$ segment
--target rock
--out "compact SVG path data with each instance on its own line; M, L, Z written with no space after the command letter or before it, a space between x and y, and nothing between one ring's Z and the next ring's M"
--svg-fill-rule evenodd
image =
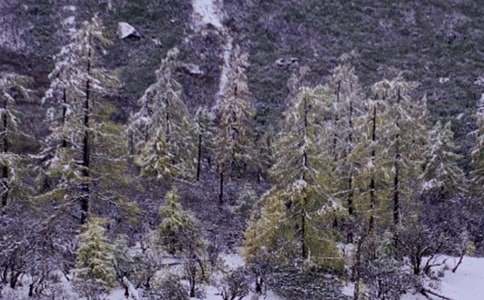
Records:
M119 38L121 39L125 39L131 37L137 38L141 38L141 34L131 25L129 23L123 22L119 22L118 24L118 28L117 33Z
M205 73L198 65L190 63L183 63L181 66L182 69L189 74L199 76L203 76Z
M298 63L299 59L295 57L290 57L288 58L281 58L277 59L275 63L279 66L283 67Z
M474 82L474 84L480 86L484 86L484 75L480 75L479 78L478 76Z
M449 82L450 78L448 77L440 77L439 79L439 83L442 84Z

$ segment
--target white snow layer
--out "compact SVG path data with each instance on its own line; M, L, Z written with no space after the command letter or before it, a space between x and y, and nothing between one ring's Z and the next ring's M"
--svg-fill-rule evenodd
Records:
M223 20L222 7L222 0L192 0L193 12L193 17L194 25L199 29L209 24L210 24L219 29L223 29L222 18Z
M442 259L447 259L446 263L449 268L445 273L440 283L438 288L433 290L439 294L454 300L480 300L484 299L484 258L470 257L465 257L462 263L454 274L450 271L456 264L459 258L449 257L445 257ZM405 295L401 300L428 300L428 299L420 295ZM437 296L430 299L438 300Z

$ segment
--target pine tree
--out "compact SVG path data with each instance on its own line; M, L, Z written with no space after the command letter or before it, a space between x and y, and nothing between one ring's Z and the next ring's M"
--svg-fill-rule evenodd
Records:
M471 151L472 159L472 169L470 178L472 186L473 192L477 195L481 195L482 188L484 185L484 95L482 95L478 102L475 116L476 122L476 130L472 133L475 137L475 143Z
M322 109L325 104L324 100L327 95L327 91L321 87L314 89L302 88L287 112L284 127L275 144L275 163L271 171L274 178L275 185L271 191L265 194L261 200L263 205L262 213L249 227L246 234L246 250L249 256L259 247L267 248L269 252L275 252L283 262L288 263L295 259L300 259L304 260L309 258L318 263L328 263L323 257L329 253L335 254L335 248L331 241L331 234L324 232L325 226L322 217L337 206L336 201L328 193L327 185L329 181L332 168L331 164L329 136L325 133L322 118Z
M402 205L415 199L416 191L414 187L419 185L418 181L423 170L425 145L428 137L425 122L426 112L426 103L425 98L418 100L412 97L412 93L417 83L405 81L401 74L391 80L383 80L375 85L376 93L381 94L385 100L388 111L388 117L383 134L386 142L391 171L391 187L392 217L394 226L399 226L401 218L401 209Z
M142 108L131 117L130 124L128 128L131 146L136 156L137 163L141 166L143 173L161 178L194 178L195 144L196 146L194 127L188 110L182 99L182 86L176 81L174 72L176 67L176 61L179 51L175 48L168 52L166 58L162 60L161 65L156 73L157 79L145 92L138 102Z
M198 249L203 246L199 236L199 232L196 226L196 221L190 214L183 210L177 190L173 189L165 195L165 205L160 210L160 214L162 221L159 226L158 232L159 236L159 243L164 250L171 254L181 254L192 251L190 249Z
M77 252L76 271L76 277L81 282L84 280L93 281L107 289L114 286L116 278L116 273L114 267L114 261L113 250L105 235L105 230L103 226L104 221L101 218L91 217L84 227L84 232L80 234L79 247Z
M450 121L443 125L439 120L430 132L430 138L426 153L427 160L423 176L424 182L423 187L424 191L437 190L440 196L453 196L462 195L467 192L465 174L458 163L462 156L457 153L457 147L454 141L454 134L452 130Z
M114 199L124 199L113 185L113 177L120 180L115 184L123 184L127 180L123 173L127 165L118 158L125 156L124 137L120 126L111 120L114 109L104 97L113 93L118 84L117 79L106 70L99 67L100 53L111 43L103 34L103 25L98 17L94 17L90 22L84 22L79 30L73 35L70 43L63 47L55 59L55 66L50 76L51 84L43 101L49 105L50 132L40 157L46 170L45 177L54 182L54 186L48 186L42 197L63 200L68 207L75 202L80 203L81 213L80 220L82 224L86 222L90 209L91 203L103 203L103 201L91 201L91 197L97 200ZM92 185L96 181L96 188Z
M207 276L205 268L205 247L196 219L183 209L179 201L179 196L176 190L173 189L166 194L165 199L166 203L160 210L160 215L162 219L158 232L159 236L159 243L164 250L171 254L181 254L184 261L184 272L188 280L190 287L190 297L195 297L196 286L198 279L205 280Z
M27 187L22 184L21 172L22 166L22 155L15 153L13 149L17 140L23 137L30 137L27 133L22 130L20 126L21 120L20 118L21 114L17 106L17 100L21 98L28 101L31 97L31 92L27 87L30 83L30 78L12 73L4 73L0 75L0 98L1 102L0 115L0 124L1 128L0 143L0 156L1 184L0 189L1 207L6 206L9 201L14 195Z
M389 197L388 190L388 183L389 177L387 148L384 134L388 118L386 104L378 93L375 90L372 98L365 98L367 112L360 124L363 128L363 133L360 143L355 147L354 154L360 163L361 168L355 180L359 190L356 201L360 204L360 212L367 212L368 226L368 231L373 232L377 217L379 220L382 216L381 211L385 203L385 199Z
M342 64L337 66L333 71L330 83L330 88L334 103L332 112L333 116L333 125L331 129L333 137L333 144L332 149L335 162L335 174L341 182L338 186L336 193L340 198L344 199L350 219L354 218L355 208L355 201L358 196L354 194L363 187L357 185L356 178L361 170L360 159L362 153L358 147L362 141L364 126L362 126L362 119L366 113L366 109L362 87L360 85L354 69L347 60L347 55L341 58ZM353 234L350 229L348 233L348 240L351 241Z
M240 48L237 47L234 51L234 57L228 84L218 108L218 126L215 138L215 143L216 147L215 152L219 177L219 202L223 204L224 194L224 180L227 175L231 176L236 171L245 171L250 162L253 150L252 127L254 112L250 99L251 95L247 83L247 77L245 72L248 62L247 54L240 53Z

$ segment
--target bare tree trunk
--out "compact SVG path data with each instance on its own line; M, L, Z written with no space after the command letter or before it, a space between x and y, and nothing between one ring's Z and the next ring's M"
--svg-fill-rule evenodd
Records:
M201 172L202 158L202 136L200 133L198 136L198 150L197 165L197 169L196 180L199 181Z
M8 183L9 177L9 169L8 167L5 163L2 167L3 190L4 189L1 202L3 207L7 205L9 194L9 187ZM3 119L3 132L4 130L3 137L3 147L2 152L6 154L9 150L8 128L9 124L8 123L8 118L6 114L4 112ZM4 106L4 108L5 112L8 108L7 105L7 100L5 98Z
M219 185L219 203L221 206L224 202L224 198L223 200L224 194L224 170L220 171L220 175L219 180L220 178Z
M66 90L64 87L63 92L63 98L62 117L62 127L64 127L66 122L67 112L67 99ZM63 133L61 144L62 149L67 147L67 140L65 134Z
M370 211L369 228L369 232L372 232L375 226L374 223L375 223L374 218L376 203L376 195L375 191L376 187L374 170L371 175L369 188L370 192ZM375 166L376 152L375 148L376 138L376 111L377 109L375 104L373 108L373 113L371 121L371 138L372 144L371 157L371 161L374 168Z
M300 231L301 233L300 237L301 247L301 254L303 259L305 259L308 257L306 241L306 222L305 211L303 207L301 214L301 227Z
M90 188L90 122L90 80L88 76L86 82L85 93L86 95L84 103L84 118L83 122L84 128L84 132L82 152L83 156L82 161L82 176L84 181L81 185L81 224L85 224L87 220L89 208ZM89 48L88 52L87 67L87 74L89 75L91 70L91 51Z

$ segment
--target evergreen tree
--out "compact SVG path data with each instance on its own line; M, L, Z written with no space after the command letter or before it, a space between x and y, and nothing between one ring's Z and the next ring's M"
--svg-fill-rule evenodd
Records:
M417 192L414 187L421 185L418 181L421 176L424 159L425 144L427 140L427 132L425 124L426 110L426 104L425 99L418 100L411 96L416 86L415 82L407 82L401 74L391 80L383 80L375 85L376 93L382 95L385 100L388 111L388 117L383 134L385 139L388 151L387 155L390 162L389 168L391 169L391 195L392 215L393 225L399 226L401 218L401 205L408 204L414 199Z
M443 125L439 120L430 132L430 137L429 144L426 155L427 160L423 177L425 181L423 185L424 191L437 190L440 196L455 196L464 194L467 191L464 171L460 167L458 163L462 156L457 153L457 147L454 142L454 134L452 130L450 121Z
M143 173L161 178L194 178L195 146L196 145L194 127L188 110L182 99L182 86L176 81L174 72L177 65L176 59L179 51L175 48L168 52L167 57L161 61L161 65L156 73L157 79L145 92L143 96L138 101L141 107L139 111L132 116L128 130L132 150L136 156L136 162L141 166Z
M79 30L74 34L70 43L65 46L55 58L55 66L50 76L51 84L43 101L49 105L48 115L50 122L50 132L40 157L46 171L43 177L47 179L46 190L42 188L42 198L47 199L62 200L67 207L80 202L81 214L80 218L81 224L86 222L92 204L101 204L105 201L91 201L91 197L97 200L115 199L125 202L124 198L117 192L118 188L128 180L125 175L126 164L121 158L126 155L125 140L121 126L113 121L112 116L115 108L106 100L106 96L112 94L118 85L117 79L106 70L100 67L101 52L111 43L103 34L103 25L98 17L94 17L90 22L84 22Z
M84 22L81 27L73 36L71 42L62 48L60 52L55 58L55 66L50 76L52 82L43 100L50 104L48 115L51 122L51 132L47 139L41 158L47 170L47 177L56 178L55 187L51 187L45 196L57 198L69 198L73 201L79 201L81 209L81 223L86 223L90 206L90 199L93 195L93 178L97 174L108 176L112 175L99 170L95 172L93 165L102 165L98 162L92 163L106 147L95 142L103 141L110 145L109 152L116 152L120 151L122 137L118 128L111 122L102 119L110 108L99 98L111 93L117 84L117 80L107 71L97 66L100 59L99 49L103 49L111 43L103 34L103 25L98 17L94 17L90 22ZM94 144L98 144L98 149L94 149Z
M287 112L284 128L275 144L275 163L272 169L275 184L272 190L265 194L261 200L263 207L260 215L249 227L246 233L246 252L249 259L253 259L260 247L265 248L282 262L289 263L295 259L310 259L315 262L322 263L329 263L325 259L325 255L332 253L336 255L334 245L331 241L331 235L325 232L325 224L321 217L326 216L329 211L337 206L336 201L328 193L327 185L330 180L330 173L332 168L329 154L330 148L321 117L327 90L320 88L314 89L302 88Z
M160 238L159 243L164 250L171 254L179 254L188 252L195 248L199 249L204 246L199 236L200 233L197 228L195 219L190 214L183 210L177 190L173 189L165 195L165 205L160 210L160 214L162 221L159 226L158 233Z
M224 180L227 175L231 175L237 171L245 171L252 158L253 147L252 130L252 126L254 111L251 102L251 95L247 83L247 77L245 72L248 62L248 55L240 53L240 48L237 47L234 51L233 65L229 77L229 82L223 96L221 102L218 107L218 126L215 138L215 143L216 147L215 152L219 177L219 202L223 204L224 190Z
M114 261L113 250L105 235L105 230L103 226L103 220L95 217L90 217L88 222L84 227L84 231L79 238L79 247L77 252L76 271L76 278L81 282L84 280L94 282L107 289L114 286L116 278L116 274L114 266Z
M472 169L470 178L472 186L473 192L477 195L481 195L482 188L484 185L484 95L482 95L478 102L475 116L476 122L476 130L472 133L475 137L475 143L471 151L472 159Z
M355 208L355 201L358 196L354 194L363 187L358 185L356 179L361 170L361 157L362 153L359 147L363 140L363 132L365 128L362 123L366 110L363 92L354 69L347 60L347 56L344 56L340 59L344 62L335 68L331 77L330 86L331 93L335 95L333 98L334 104L332 107L337 109L332 111L334 121L331 130L333 133L333 142L332 151L334 151L335 167L335 174L340 182L336 192L339 198L344 199L350 219L354 218ZM353 234L350 229L348 233L348 240L351 241Z
M4 73L0 75L0 124L1 128L0 141L0 168L1 172L0 183L0 187L1 207L5 207L10 199L27 187L22 184L21 171L22 173L22 155L15 153L15 145L18 140L24 137L29 137L29 135L21 129L20 125L21 121L20 116L21 114L17 106L17 100L20 98L27 100L31 98L31 93L27 87L30 83L30 78L12 73Z

